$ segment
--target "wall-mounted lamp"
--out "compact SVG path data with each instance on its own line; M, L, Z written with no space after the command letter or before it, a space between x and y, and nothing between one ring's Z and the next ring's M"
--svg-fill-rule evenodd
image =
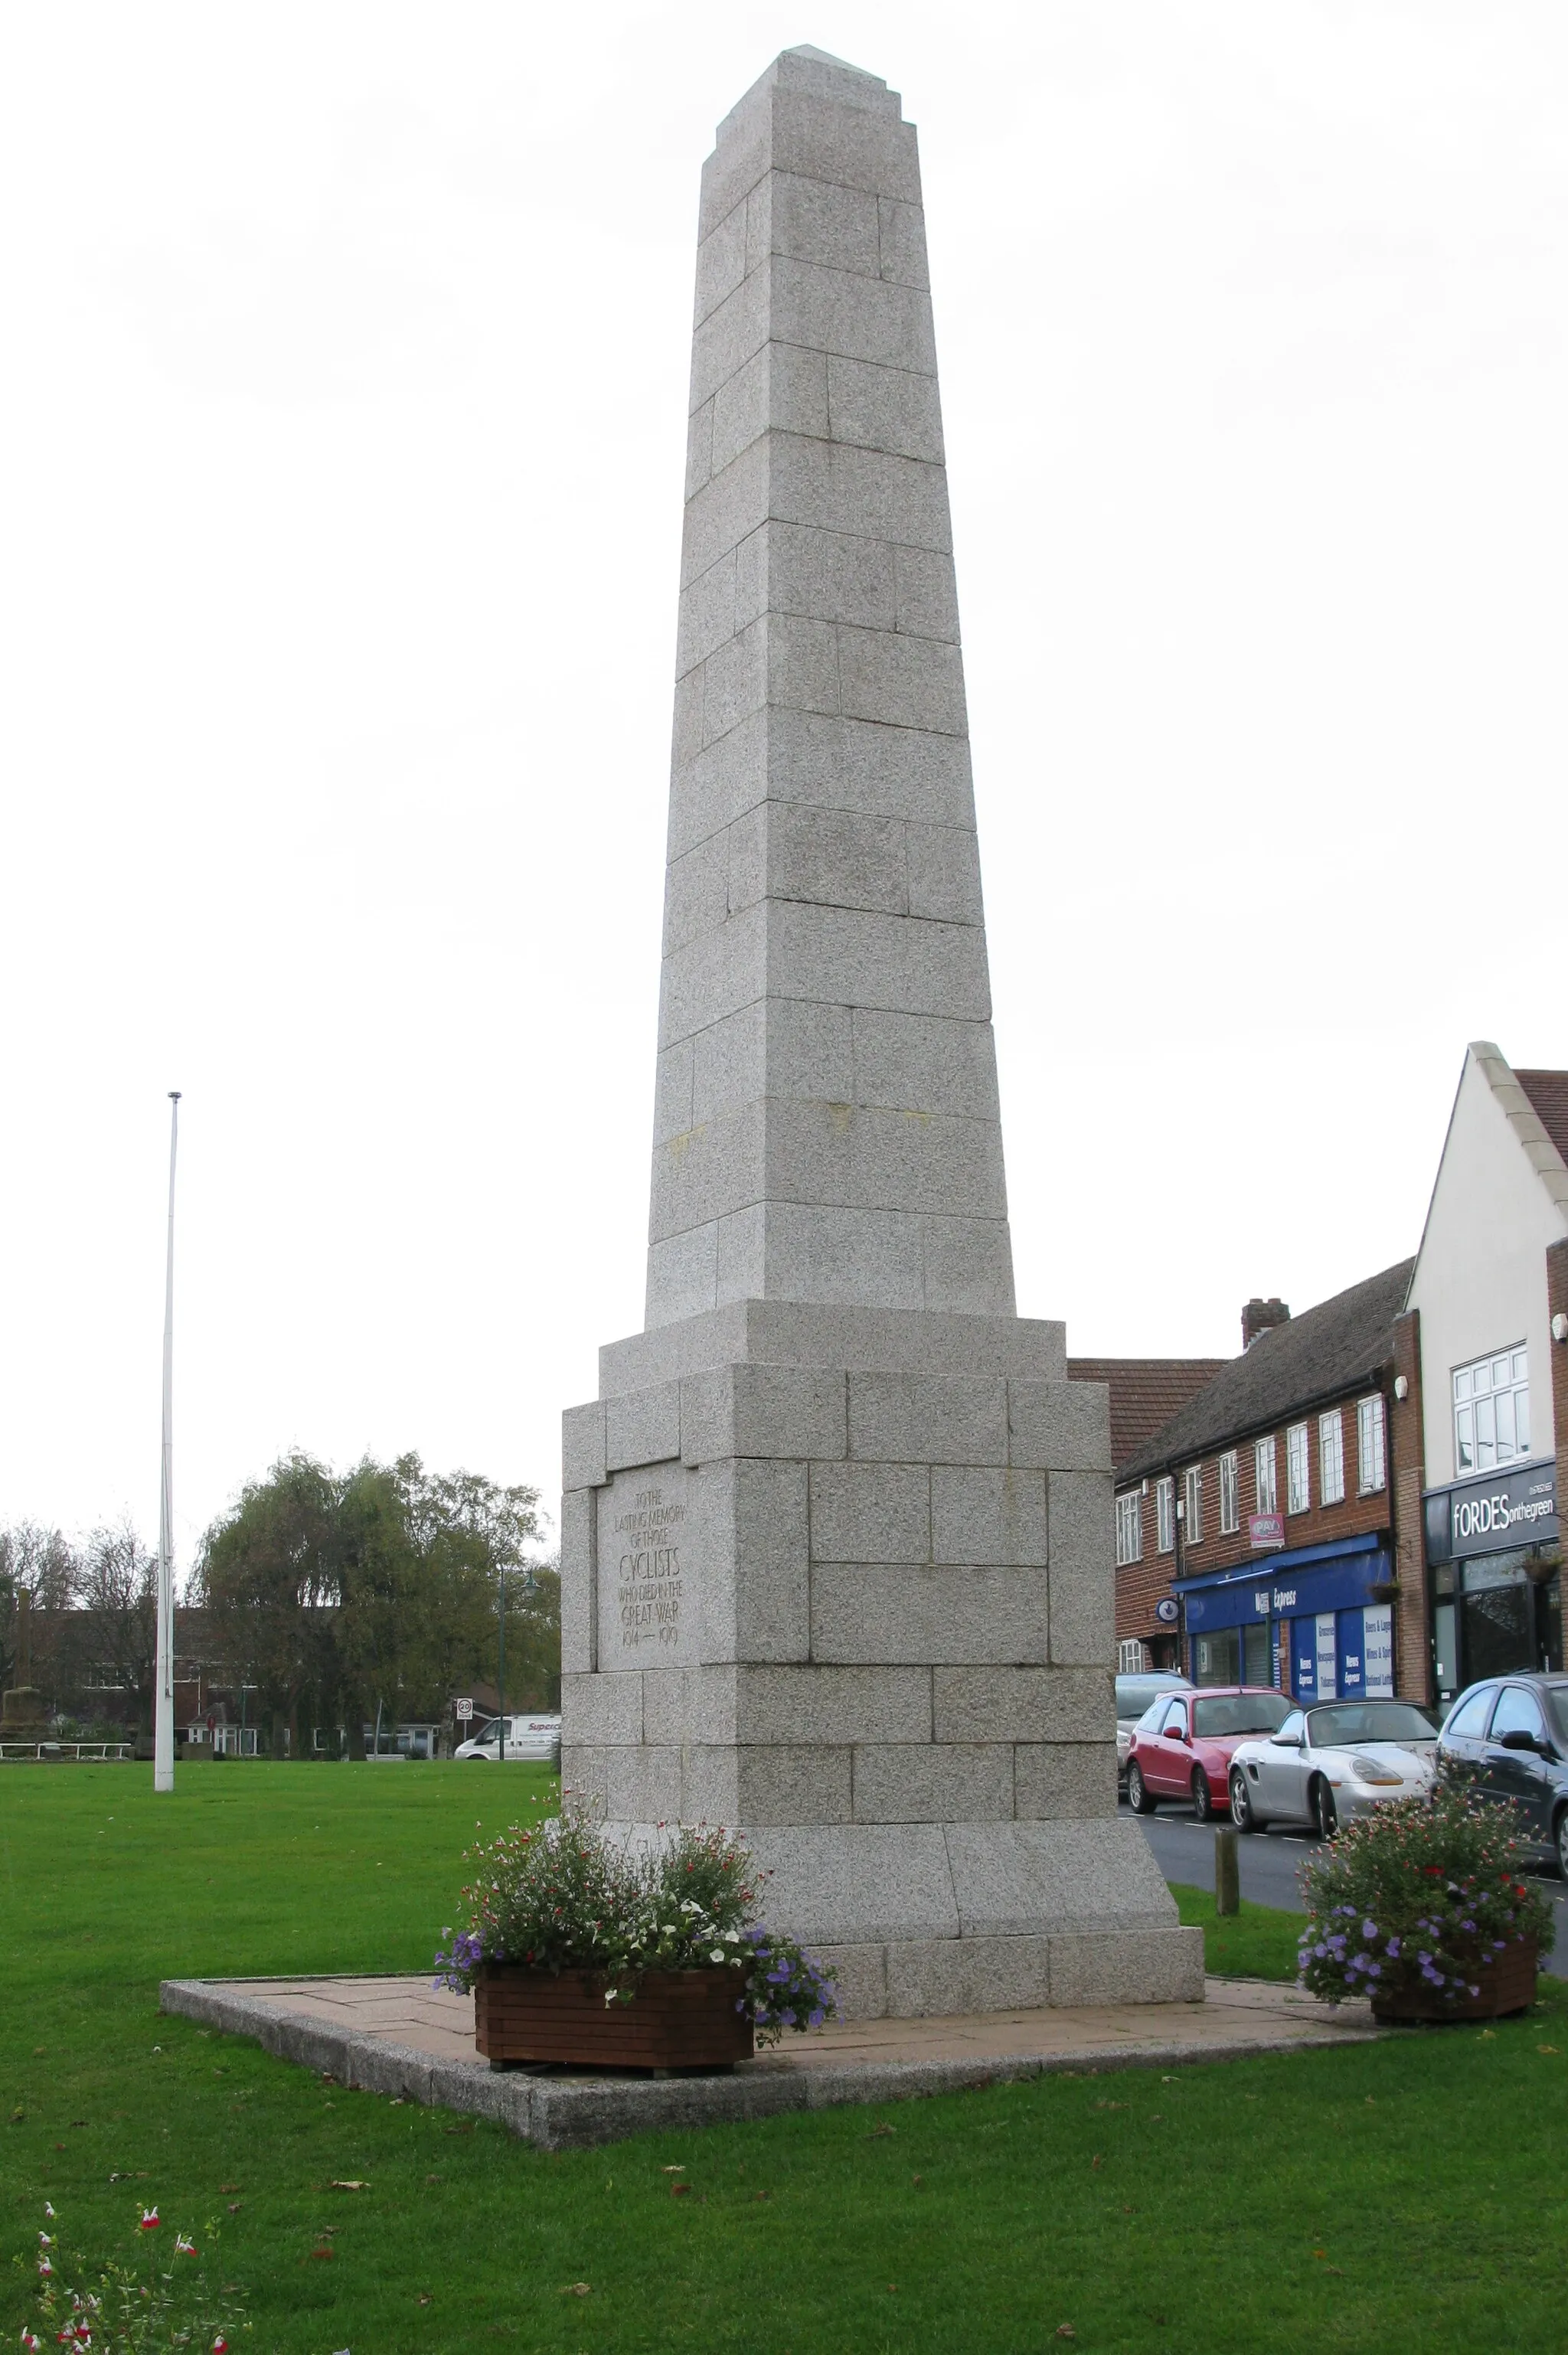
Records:
M1409 1392L1409 1380L1403 1374L1396 1376L1393 1387L1395 1400L1402 1403L1407 1399Z
M1568 1314L1559 1310L1552 1317L1551 1327L1552 1337L1558 1343L1568 1341Z

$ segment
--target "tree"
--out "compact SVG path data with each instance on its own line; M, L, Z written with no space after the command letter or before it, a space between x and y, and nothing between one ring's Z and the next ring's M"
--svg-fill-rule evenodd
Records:
M112 1689L133 1695L137 1722L144 1732L152 1730L156 1673L157 1557L143 1546L128 1518L115 1528L99 1528L88 1540L79 1558L76 1623L69 1627L71 1682L82 1689Z
M298 1739L307 1725L347 1725L355 1754L379 1704L392 1716L439 1718L455 1689L487 1671L496 1657L496 1618L503 1577L526 1628L539 1620L534 1648L548 1653L549 1612L521 1596L528 1572L524 1549L537 1535L538 1491L523 1486L502 1487L474 1473L429 1474L415 1454L386 1465L368 1458L342 1476L301 1453L281 1460L263 1481L247 1486L232 1511L207 1532L193 1586L236 1670L258 1689L261 1721L272 1725L275 1753L287 1723ZM559 1689L559 1611L552 1667Z
M44 1677L52 1684L55 1675L55 1622L75 1601L80 1574L78 1558L61 1531L22 1521L0 1531L0 1689L8 1689L20 1678L32 1683Z

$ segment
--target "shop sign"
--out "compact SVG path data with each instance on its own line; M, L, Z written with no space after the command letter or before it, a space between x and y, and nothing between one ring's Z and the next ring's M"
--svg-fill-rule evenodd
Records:
M1517 1466L1431 1495L1424 1499L1428 1561L1439 1561L1495 1550L1512 1549L1557 1536L1558 1529L1554 1463L1550 1461Z
M1167 1596L1160 1599L1156 1604L1156 1618L1163 1625L1175 1625L1179 1616L1179 1605L1174 1597Z
M1285 1541L1285 1520L1283 1515L1277 1513L1259 1514L1249 1516L1249 1540L1253 1550L1284 1548Z

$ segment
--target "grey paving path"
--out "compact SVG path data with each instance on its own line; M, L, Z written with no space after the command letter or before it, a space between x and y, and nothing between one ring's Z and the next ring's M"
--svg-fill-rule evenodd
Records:
M838 2022L738 2066L731 2074L660 2080L589 2072L494 2072L474 2053L472 2000L434 1990L421 1977L304 1977L271 1980L165 1981L162 2009L259 2041L269 2051L357 2087L494 2117L546 2148L604 2143L645 2131L754 2118L789 2110L920 2097L1053 2072L1162 2065L1166 2068L1361 2041L1378 2034L1363 2004L1331 2010L1288 1987L1253 1981L1209 1981L1204 2002L1059 2008L951 2018Z
M1275 1828L1243 1837L1238 1843L1241 1894L1250 1902L1293 1911L1301 1908L1296 1875L1300 1865L1317 1850L1318 1843L1307 1834ZM1153 1817L1136 1817L1167 1881L1213 1890L1213 1827L1200 1827L1186 1807L1162 1806ZM1537 1884L1553 1907L1556 1925L1554 1947L1541 1967L1552 1975L1568 1978L1568 1887L1552 1872L1536 1875Z

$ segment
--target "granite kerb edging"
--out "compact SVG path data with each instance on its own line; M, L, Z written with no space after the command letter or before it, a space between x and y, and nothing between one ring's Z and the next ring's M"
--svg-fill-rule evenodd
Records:
M160 1986L161 2009L256 2041L275 2056L331 2075L344 2086L490 2117L543 2149L590 2147L647 2132L747 2122L794 2111L932 2097L1049 2074L1095 2073L1141 2067L1182 2067L1369 2042L1389 2031L1360 2026L1322 2027L1211 2045L1175 2041L1113 2045L1058 2052L924 2061L849 2062L794 2069L761 2061L733 2075L656 2080L563 2080L491 2072L481 2062L457 2062L328 2023L206 1982L170 1980Z

